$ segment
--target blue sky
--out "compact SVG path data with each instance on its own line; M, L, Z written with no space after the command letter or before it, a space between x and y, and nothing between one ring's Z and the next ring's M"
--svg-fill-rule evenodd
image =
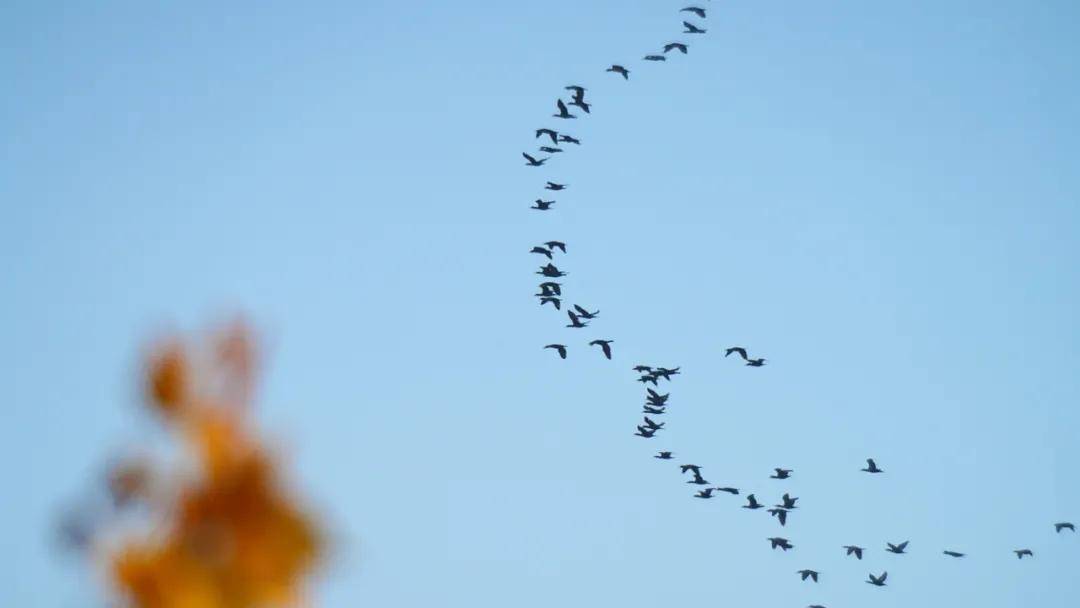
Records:
M100 595L91 576L48 544L57 510L88 487L112 454L162 438L138 408L136 373L141 345L163 326L193 330L236 310L250 314L268 344L261 427L284 444L295 479L343 540L316 593L324 606L683 606L699 602L798 607L950 605L1067 607L1079 591L1080 537L1053 534L1053 521L1080 520L1078 273L1080 214L1080 7L1066 1L710 2L709 33L666 64L644 66L639 57L679 38L679 2L543 2L181 3L5 3L0 10L0 78L9 85L0 100L0 317L0 380L7 389L0 436L3 539L1 605L85 606ZM564 330L565 317L536 305L533 245L554 238L567 242L568 300L602 312L587 331ZM567 128L585 143L538 170L524 167L519 153L535 148L532 129L554 125L554 99L572 82L588 86L594 113ZM802 499L787 528L728 499L695 500L674 465L649 458L655 448L702 466L709 481L753 491L771 503L788 490ZM648 442L632 436L643 395L629 368L641 362L681 367L663 434ZM572 185L548 214L527 210L546 178ZM721 356L728 345L743 344L771 362L753 370ZM615 339L612 363L584 344L595 337ZM765 538L783 532L797 547L787 554L769 551ZM908 539L910 556L886 556L883 543ZM870 570L891 572L884 590L862 583ZM843 558L843 543L869 547L862 563ZM556 340L571 345L566 362L539 347ZM871 455L888 473L872 478L857 471ZM628 83L602 70L615 61L633 70ZM796 469L789 483L766 478L777 465ZM797 581L802 567L823 572L819 586ZM1037 559L1017 562L1011 549L1032 547ZM968 552L964 561L945 561L945 547Z

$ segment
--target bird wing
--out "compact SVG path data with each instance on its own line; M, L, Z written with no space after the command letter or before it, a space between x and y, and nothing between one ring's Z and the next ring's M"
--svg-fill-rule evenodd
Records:
M557 101L557 105L559 110L561 114L567 114L568 110L566 106L563 101L560 99L558 100Z
M877 467L874 460L872 458L868 458L867 460L868 468L871 469L876 469Z
M905 541L897 546L898 549L902 551L908 546L909 542L910 541Z

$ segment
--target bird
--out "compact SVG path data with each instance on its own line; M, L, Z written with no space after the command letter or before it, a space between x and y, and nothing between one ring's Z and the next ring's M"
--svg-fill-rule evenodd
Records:
M771 515L778 518L780 522L781 526L786 526L786 521L787 515L789 511L785 509L781 508L768 509L768 512Z
M547 135L552 141L553 145L557 145L559 142L559 134L558 132L548 128L543 128L535 130L535 138L539 138L543 135Z
M646 427L652 430L659 430L664 427L665 423L657 423L651 419L647 416L643 416Z
M692 7L687 7L680 10L679 12L690 12L695 13L698 17L702 18L706 18L706 10L702 8L691 6Z
M785 493L782 498L783 504L774 506L788 510L792 510L797 508L795 504L799 497L792 497L787 493Z
M645 365L638 365L631 369L633 369L633 371L641 373L644 372L649 372L653 369L649 366Z
M553 241L555 240L545 242L544 245L552 250L552 251L557 248L563 253L566 253L566 244L560 241Z
M544 146L539 147L539 151L551 154L557 153L561 153L564 151L560 148L556 147Z
M643 413L645 414L662 415L666 413L665 408L655 408L645 405L643 408Z
M590 312L580 306L575 304L574 307L578 314L580 316L585 319L594 319L598 315L599 311L594 312Z
M731 347L726 349L725 354L725 358L734 353L738 354L746 361L748 357L746 349L742 347Z
M671 460L673 456L673 453L669 451L662 451L655 455L654 458L664 460Z
M701 28L690 23L686 21L682 21L685 28L686 28L683 33L692 34L704 34L707 30Z
M686 44L677 42L669 43L664 46L664 52L665 54L673 50L679 50L682 54L687 54L688 48Z
M801 576L801 581L805 581L809 578L813 580L816 584L818 581L819 573L816 571L805 569L796 572Z
M534 206L530 208L532 209L545 211L550 210L551 206L557 201L545 201L538 199L534 202Z
M627 81L629 77L629 70L622 66L617 64L613 64L613 65L605 71L620 74L624 77Z
M534 246L530 251L530 253L534 253L544 255L549 259L552 259L552 251L544 247L538 246Z
M670 393L662 395L652 389L646 389L648 396L648 400L651 404L658 405L665 405L670 396Z
M717 487L716 490L717 491L728 493L734 495L739 495L739 490L735 488L729 487Z
M572 143L576 145L581 145L581 141L571 136L565 135L559 135L558 142L568 143Z
M573 119L577 116L570 114L566 105L561 99L558 99L557 102L558 113L552 116L563 119Z
M543 347L546 349L553 349L557 351L561 359L567 359L567 346L560 344L550 344Z
M644 383L653 382L654 386L658 386L657 377L650 374L640 376L637 381Z
M788 479L793 470L784 469L780 468L775 468L776 473L770 476L771 479L780 479L778 480Z
M662 55L646 55L643 59L647 61L666 61L666 56Z
M890 543L886 543L887 547L886 551L896 554L904 554L905 550L909 543L909 541L905 541L897 545Z
M573 105L582 109L586 114L590 113L591 104L587 103L584 98L584 88L579 90L575 90L573 98L570 105Z
M856 546L845 546L843 547L846 551L846 555L849 556L854 555L858 560L862 560L864 548Z
M571 85L564 87L565 90L572 91L575 96L583 95L583 93L588 90L584 87L576 85Z
M545 187L546 190L559 191L563 190L568 186L564 184L560 184L548 181Z
M1063 522L1054 524L1055 530L1057 533L1061 533L1063 530L1067 529L1075 533L1075 526L1071 523L1067 522Z
M590 346L600 345L605 356L608 360L612 360L612 353L610 345L614 340L594 340L589 343Z
M872 458L868 458L866 461L868 465L867 468L861 469L861 471L873 474L879 473L883 473L884 471L878 468L875 462Z
M704 499L708 499L712 498L713 488L707 488L699 491L695 496L696 497Z
M1034 556L1033 552L1029 549L1013 550L1013 552L1017 555L1018 559L1022 559L1026 556L1032 557Z
M527 162L527 166L531 166L538 167L543 165L549 159L547 158L539 159L539 160L528 154L523 152L522 154Z
M688 471L692 471L694 475L693 479L687 482L698 485L707 485L708 482L700 475L700 468L696 465L681 465L681 469L684 474Z
M742 508L754 510L763 508L763 505L757 502L756 498L754 494L747 495L747 500L748 504L742 506Z
M650 438L654 437L656 431L653 431L641 426L637 426L637 433L634 435L646 438Z
M540 301L541 306L550 302L557 310L561 310L561 301L558 297L552 296L541 296Z
M571 321L571 324L566 326L572 328L585 328L588 324L580 321L579 316L575 315L573 311L568 311L568 315Z
M965 554L949 550L942 551L944 555L956 558L962 558L966 555Z
M561 295L561 284L556 282L544 282L539 285L540 288L546 292L550 291L551 294L557 295ZM550 294L545 293L546 296Z
M658 367L654 372L657 376L662 377L669 381L671 375L677 375L681 372L679 367L672 369L662 367Z
M546 277L551 277L555 278L565 276L566 274L565 272L561 271L551 263L544 266L538 271L535 273L542 275Z
M887 577L887 571L882 573L879 577L875 577L872 573L869 575L869 579L867 583L877 586L885 586L885 581Z
M746 365L754 367L761 367L765 365L766 359L762 358L756 359L748 359Z
M779 537L771 537L766 540L770 540L772 550L773 549L780 548L785 552L788 550L793 548L793 546L787 539Z

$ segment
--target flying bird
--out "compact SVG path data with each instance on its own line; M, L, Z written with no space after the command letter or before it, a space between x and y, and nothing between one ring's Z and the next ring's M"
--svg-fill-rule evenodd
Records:
M634 435L646 438L650 438L654 437L656 431L647 429L647 428L641 426L637 426L637 431Z
M666 61L666 56L662 55L646 55L643 59L647 61Z
M582 328L587 327L588 324L582 322L577 315L575 315L573 311L568 311L568 315L572 323L565 327L576 328Z
M787 515L789 511L783 508L768 509L768 512L771 515L778 518L780 522L781 526L786 526L786 521Z
M544 146L539 147L539 151L551 154L561 153L564 151L560 148L556 147Z
M686 483L699 485L706 485L709 483L701 476L699 467L695 465L681 465L682 471L684 474L689 470L693 471L694 478Z
M644 383L653 382L654 386L658 386L658 378L651 374L648 374L640 376L637 381Z
M566 246L564 242L558 241L549 241L544 243L544 245L552 250L557 249L561 249L562 253L566 253Z
M1024 556L1032 557L1034 556L1032 551L1029 549L1013 550L1013 552L1017 555L1018 559L1022 560Z
M538 199L534 202L534 206L530 209L541 210L545 211L550 210L551 206L557 201L545 201Z
M791 473L793 473L793 470L784 469L780 468L775 468L776 473L770 476L771 479L776 479L781 480L790 478Z
M544 255L549 259L552 259L552 251L544 247L538 246L534 246L530 251L530 253L534 253Z
M662 415L666 413L665 408L661 407L657 408L649 406L648 404L643 407L643 413L647 414Z
M581 141L571 136L565 135L559 135L558 142L571 143L578 145L581 145Z
M545 293L544 295L561 295L561 284L556 282L545 282L538 285Z
M539 160L528 154L523 152L522 154L527 162L527 166L531 166L538 167L543 165L549 159L547 158L539 159Z
M801 581L805 581L809 578L813 580L816 584L818 581L819 574L817 571L809 570L801 570L797 572L801 577Z
M591 104L587 103L584 98L584 89L579 91L575 91L573 98L570 104L580 108L586 113L590 113Z
M707 488L699 491L695 496L696 497L704 499L708 499L712 498L713 488Z
M690 23L686 21L682 21L685 28L686 28L683 33L692 34L704 34L707 30L701 28Z
M757 502L756 498L754 494L747 495L747 500L748 504L741 507L747 509L755 510L763 508L763 505Z
M560 344L550 344L543 347L546 349L553 349L557 351L561 359L566 359L567 355L567 346Z
M593 340L588 344L592 346L600 345L605 356L610 361L612 357L612 353L610 345L614 340ZM585 318L591 318L590 316Z
M658 405L665 405L670 396L670 393L662 395L652 389L646 389L648 396L648 400L651 404Z
M762 358L756 359L748 359L746 365L754 367L761 367L765 365L766 359Z
M638 365L631 369L633 369L633 371L641 373L645 372L649 372L653 369L649 366L645 365Z
M546 304L551 303L557 310L561 310L561 301L558 297L552 296L540 296L540 305L542 306Z
M905 550L909 543L909 541L905 541L897 545L891 543L887 543L887 547L886 551L896 554L904 554Z
M881 473L885 472L878 468L874 460L869 457L866 461L868 465L867 468L860 469L861 471L873 474Z
M547 135L551 140L553 145L557 145L559 142L559 136L558 132L548 128L543 128L535 130L535 138L539 138L543 135Z
M1063 522L1054 524L1055 530L1057 533L1061 533L1063 530L1067 529L1075 533L1075 526L1071 523L1067 522Z
M955 558L962 558L966 555L965 554L949 550L946 550L942 552L944 555L949 556Z
M672 452L668 451L662 451L655 455L654 458L664 460L671 460L673 456Z
M695 14L702 19L706 18L706 10L695 6L692 6L681 9L679 12L691 12Z
M647 416L643 416L646 427L652 430L659 430L664 427L665 423L657 423L651 419Z
M725 354L725 358L734 353L738 354L746 361L748 357L746 349L742 347L731 347L726 349Z
M875 577L872 573L869 575L869 579L867 583L877 586L885 586L885 581L887 577L887 572L883 572L879 577Z
M564 184L560 184L548 181L545 187L546 190L558 191L563 190L568 186Z
M605 71L620 74L624 77L627 81L629 77L629 71L624 67L620 65L614 64L609 68Z
M594 319L598 315L599 311L594 312L590 312L580 306L575 304L574 307L578 314L580 316L585 319Z
M792 510L796 508L795 504L799 497L792 497L787 493L785 493L782 498L783 505L774 505L783 509Z
M576 85L571 85L564 87L565 90L572 91L575 96L582 96L587 89L583 87Z
M793 547L787 539L779 537L771 537L766 540L770 540L772 550L773 549L780 548L785 552Z
M728 493L734 495L739 495L739 490L735 488L729 487L719 487L714 489L718 491Z
M577 116L570 114L566 105L561 99L558 99L557 102L558 113L552 116L563 119L573 119Z
M682 54L687 54L688 48L686 44L677 42L672 43L664 45L664 52L665 54L673 50L679 50Z
M854 555L858 560L862 560L864 548L856 546L845 546L843 547L846 551L846 555L849 556Z
M679 374L681 368L678 367L673 369L670 369L662 367L658 367L654 372L658 377L662 377L669 381L671 380L670 376Z
M565 272L561 271L551 263L544 266L538 271L535 273L542 275L546 277L550 277L555 278L565 276L566 274Z

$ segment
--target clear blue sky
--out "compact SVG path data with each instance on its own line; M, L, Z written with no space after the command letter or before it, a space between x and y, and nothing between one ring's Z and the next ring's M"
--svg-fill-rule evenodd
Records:
M143 341L164 325L193 330L229 311L248 311L270 345L262 418L264 432L285 442L296 479L345 540L317 591L323 605L487 607L748 605L1071 607L1080 590L1080 536L1053 535L1052 522L1080 518L1079 310L1080 9L1074 1L710 2L709 34L666 64L643 66L640 57L679 35L678 1L368 2L305 3L6 2L0 10L0 283L0 382L5 387L0 442L1 605L86 606L98 595L82 568L54 553L48 543L57 509L86 490L108 458L155 427L137 408L135 373ZM709 480L754 491L771 503L786 489L803 498L784 533L797 547L787 554L769 551L765 539L781 530L767 515L738 510L739 499L694 500L674 465L649 458L654 447L702 465ZM571 82L589 86L594 115L570 126L585 144L538 170L522 166L535 128L553 125L554 98ZM536 305L533 244L565 240L568 299L602 311L587 331L564 330L565 318ZM632 436L643 395L629 367L640 362L682 366L664 433L651 443ZM549 214L527 210L546 178L573 185ZM772 364L755 370L721 358L723 346L745 344ZM584 346L592 338L615 338L613 363ZM539 348L552 340L571 344L567 362ZM885 590L862 583L870 570L891 572ZM857 471L870 455L888 472L874 479ZM862 563L843 558L840 544L869 547ZM907 540L911 555L886 556L883 542ZM602 71L614 61L631 67L629 83ZM787 484L766 479L776 465L797 470ZM819 586L797 581L801 567L823 572ZM1031 547L1037 559L1018 562L1010 550ZM945 547L968 552L964 561L945 561Z

